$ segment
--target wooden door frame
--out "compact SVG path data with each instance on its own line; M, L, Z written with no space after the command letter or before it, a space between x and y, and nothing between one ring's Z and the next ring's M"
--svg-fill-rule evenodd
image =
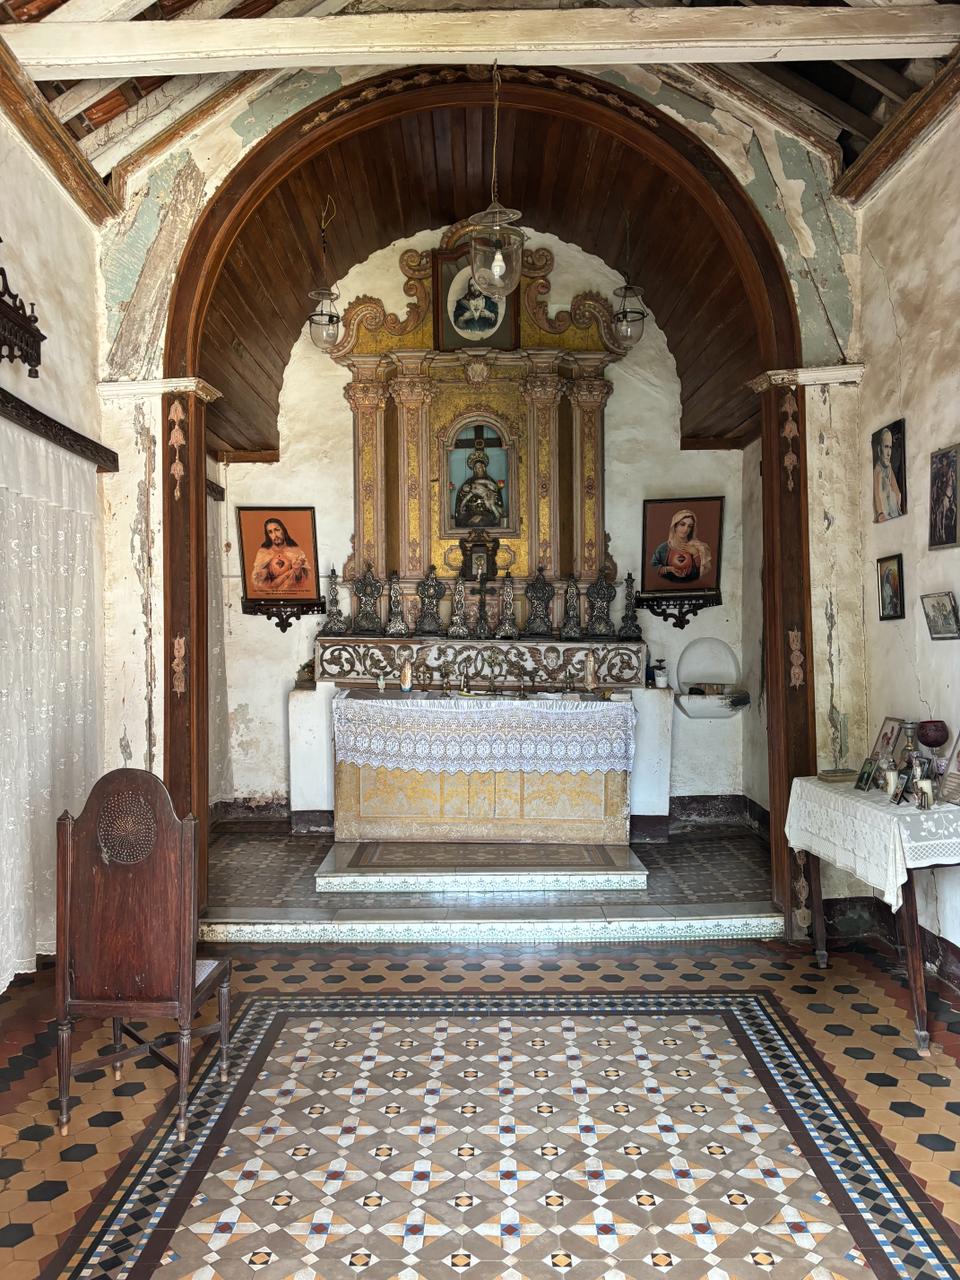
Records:
M790 884L789 852L783 830L792 777L813 772L816 763L805 442L802 388L793 390L795 410L789 410L785 388L761 392L764 562L763 580L773 900L789 914ZM201 377L200 355L204 321L219 272L242 225L262 200L297 167L329 146L395 118L441 108L490 102L491 83L466 80L462 69L412 68L361 81L300 111L267 136L232 170L195 224L175 276L168 313L163 375L169 378ZM800 331L794 298L780 253L757 209L737 180L710 149L680 123L626 91L570 70L527 69L512 71L501 92L502 105L574 119L611 134L680 181L711 217L735 264L756 326L762 370L793 369L802 366ZM195 812L205 855L207 822L208 728L206 665L206 602L205 474L202 403L194 398L179 424L187 439L175 453L183 469L164 489L164 544L174 549L189 536L190 557L164 556L165 776L178 813Z

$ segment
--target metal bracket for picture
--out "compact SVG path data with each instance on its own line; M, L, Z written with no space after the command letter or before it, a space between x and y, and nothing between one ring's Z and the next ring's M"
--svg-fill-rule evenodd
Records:
M244 614L258 615L273 619L281 633L285 633L296 619L309 615L326 613L326 597L320 597L319 601L295 602L251 601L244 599L241 606Z
M684 629L690 619L704 609L722 605L721 591L717 590L703 593L669 594L637 592L635 596L635 607L646 610L657 617L671 622L675 629Z
M0 265L0 359L7 359L12 363L18 360L27 366L29 378L38 378L41 359L41 343L46 340L38 325L38 318L35 313L35 304L31 303L29 314L23 301L9 284L5 269Z

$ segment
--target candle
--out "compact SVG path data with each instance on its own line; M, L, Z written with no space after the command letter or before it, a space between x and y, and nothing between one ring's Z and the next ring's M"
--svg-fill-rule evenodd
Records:
M888 769L885 774L886 790L888 796L892 796L896 790L897 782L897 771L893 769Z
M919 791L921 792L923 799L920 807L925 808L931 808L933 803L932 781L928 780L920 780L918 784Z

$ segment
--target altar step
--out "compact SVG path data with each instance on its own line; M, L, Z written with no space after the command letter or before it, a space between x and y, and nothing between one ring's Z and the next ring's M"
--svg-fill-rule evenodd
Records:
M612 891L644 891L647 887L648 870L628 846L568 845L373 842L363 843L338 842L331 847L318 868L315 881L318 894L346 893L409 894L421 893L500 894Z
M394 894L364 894L363 906L339 905L328 897L326 907L212 907L200 923L200 939L210 943L339 944L407 943L464 946L514 944L531 946L564 943L659 943L745 939L775 939L783 936L783 915L768 902L738 902L683 904L625 903L613 895L605 902L596 894L582 895L566 892L547 902L543 894L485 895L486 901L452 895L441 905L400 906Z

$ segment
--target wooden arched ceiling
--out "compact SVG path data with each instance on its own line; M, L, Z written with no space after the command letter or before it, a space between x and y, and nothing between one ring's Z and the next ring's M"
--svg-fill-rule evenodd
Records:
M489 107L438 108L388 120L326 148L273 189L246 220L223 265L204 321L199 372L224 394L207 412L209 443L214 451L276 451L278 399L286 364L311 307L306 295L316 282L319 253L319 213L327 193L333 193L338 207L328 246L328 265L338 279L377 249L419 231L456 222L488 204L492 114ZM523 211L524 225L580 246L638 281L675 358L681 385L683 438L689 444L701 437L742 445L760 430L756 397L744 384L763 370L755 323L740 275L710 216L677 179L600 128L546 113L506 107L501 110L499 169L501 199ZM625 209L631 215L631 262L625 258Z

